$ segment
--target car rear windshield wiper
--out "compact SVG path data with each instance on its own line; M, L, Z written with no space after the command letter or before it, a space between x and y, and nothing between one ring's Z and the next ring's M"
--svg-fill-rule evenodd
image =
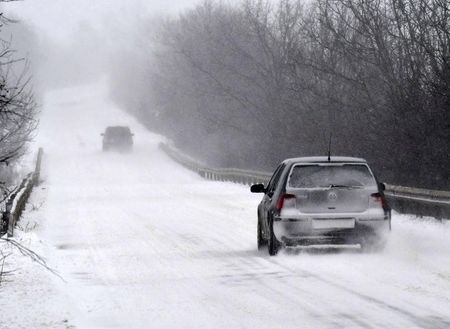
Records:
M344 185L336 184L332 184L328 186L330 187L328 188L342 188L355 189L359 189L363 187L361 186L354 186Z

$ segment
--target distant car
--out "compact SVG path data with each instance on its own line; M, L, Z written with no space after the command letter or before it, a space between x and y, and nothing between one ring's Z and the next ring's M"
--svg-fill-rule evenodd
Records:
M115 150L120 151L131 151L133 146L133 138L134 134L132 134L130 128L126 126L110 126L106 128L105 132L100 135L103 136L103 140L102 147L103 151Z
M378 183L367 163L364 159L345 157L304 157L285 160L278 166L266 187L262 184L251 185L251 193L264 193L264 197L258 207L257 241L258 249L268 245L269 255L275 255L282 246L328 244L359 244L363 250L382 249L385 239L385 235L391 228L391 212L384 195L384 183Z

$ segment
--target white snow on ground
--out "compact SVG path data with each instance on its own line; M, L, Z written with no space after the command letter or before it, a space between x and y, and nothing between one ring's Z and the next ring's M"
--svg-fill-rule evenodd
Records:
M4 241L0 241L0 250L4 255L8 255L3 266L5 271L10 272L2 276L0 288L0 329L61 328L72 328L68 320L69 310L66 306L65 296L54 282L54 277L45 269L27 257L22 255L17 248L8 244ZM40 225L44 220L44 212L39 210L45 203L45 190L39 189L31 197L25 213L15 232L14 240L26 247L31 247L33 251L41 254L45 253L47 243L39 238Z
M247 186L207 181L171 161L157 146L161 138L147 131L133 119L108 102L105 83L57 91L48 95L44 105L39 142L46 150L43 166L43 183L34 193L22 223L38 223L30 232L18 231L18 239L47 259L48 265L58 271L64 281L16 253L8 259L7 267L19 270L0 286L0 328L276 328L450 328L450 226L431 221L412 220L409 216L394 215L393 230L386 250L379 254L362 254L354 250L307 251L298 249L284 251L275 258L256 251L256 207L261 196L250 194ZM129 124L135 134L135 151L130 154L102 153L100 133L111 124Z

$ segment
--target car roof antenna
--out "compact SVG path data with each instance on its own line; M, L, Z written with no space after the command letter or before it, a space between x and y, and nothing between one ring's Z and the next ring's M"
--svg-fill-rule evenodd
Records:
M328 162L332 161L331 160L331 147L332 137L332 133L330 132L329 142L328 149Z

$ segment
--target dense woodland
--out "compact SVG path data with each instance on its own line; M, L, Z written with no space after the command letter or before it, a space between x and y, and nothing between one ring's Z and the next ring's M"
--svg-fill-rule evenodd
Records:
M141 26L136 40L139 50L119 50L115 58L112 94L117 102L135 115L151 129L167 136L180 148L191 155L214 166L271 170L284 158L297 156L326 155L330 134L332 138L332 154L365 157L382 180L392 184L450 190L450 2L446 0L319 0L306 1L286 0L277 1L248 0L236 5L207 1L177 17L159 20L155 30L155 20Z

